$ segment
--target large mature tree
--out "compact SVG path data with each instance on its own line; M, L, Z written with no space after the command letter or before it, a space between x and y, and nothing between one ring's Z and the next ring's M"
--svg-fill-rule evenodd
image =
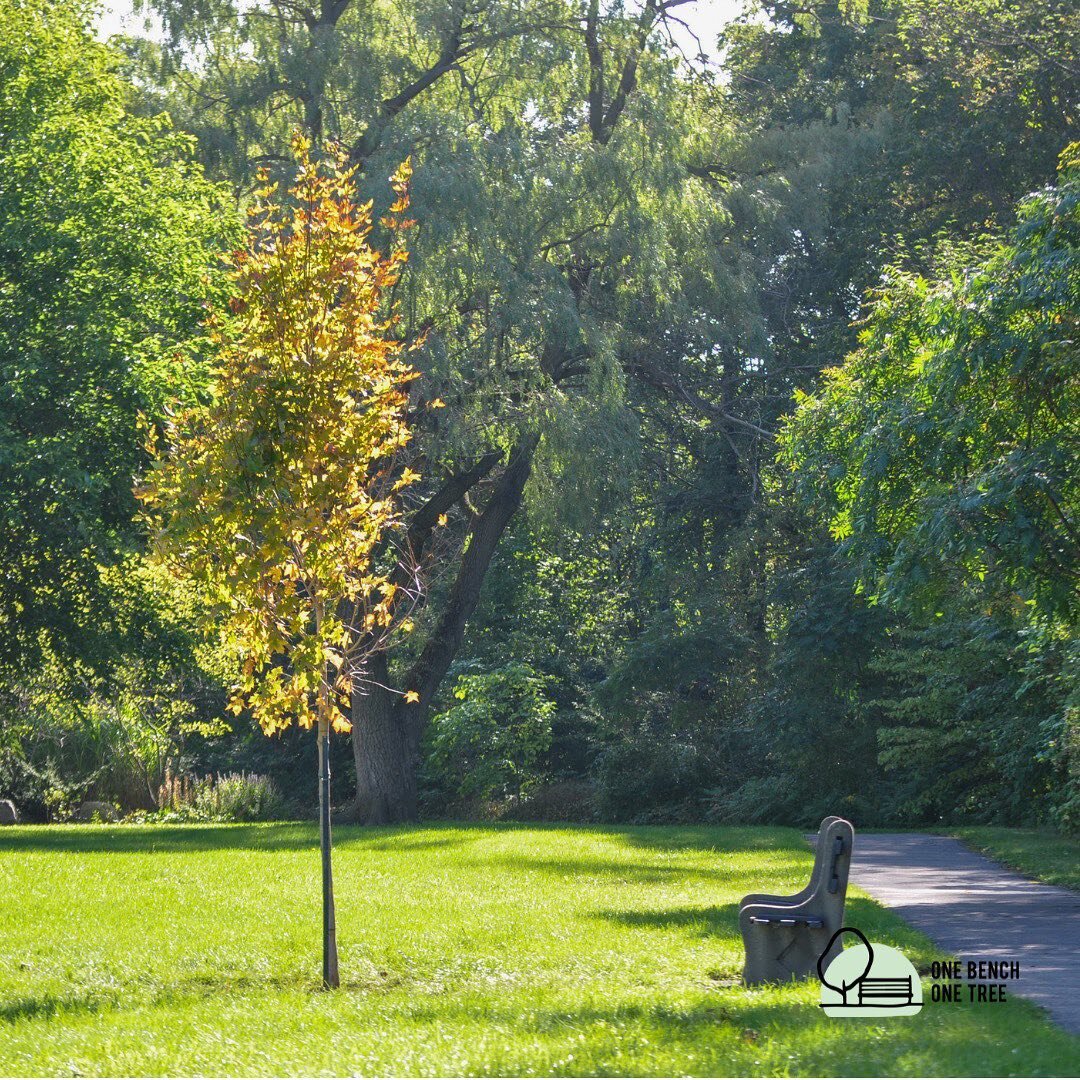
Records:
M770 605L777 556L787 560L801 526L774 512L773 434L796 389L812 387L821 368L849 351L861 297L896 251L898 233L914 249L944 225L968 229L1007 214L1016 196L1049 177L1062 134L1074 121L1070 48L1077 22L1068 8L1046 1L1043 19L988 3L976 5L968 24L946 0L767 3L726 37L726 82L691 74L672 51L666 31L687 9L672 0L611 5L569 0L234 5L228 0L153 0L170 34L168 45L132 49L148 79L199 137L203 159L244 193L258 164L286 169L286 133L294 122L340 137L367 175L385 176L406 153L416 158L414 272L400 288L406 335L428 334L413 403L441 395L449 408L416 418L424 479L410 494L409 558L427 563L431 583L415 640L379 661L381 685L420 690L416 705L391 692L356 696L354 732L360 811L372 821L411 817L415 808L412 765L430 708L455 657L500 543L527 498L543 518L580 523L617 492L623 505L595 534L613 572L635 583L615 619L643 648L626 650L626 697L650 702L655 715L692 715L699 728L731 722L768 664L780 617ZM644 666L658 640L688 655L657 674ZM184 49L194 44L200 61L185 68Z
M877 643L873 666L887 678L878 696L880 763L893 779L892 812L898 820L915 821L970 816L978 820L1045 820L1049 814L1074 829L1080 794L1077 742L1076 621L1080 606L1080 423L1080 359L1076 339L1080 276L1080 172L1075 145L1066 152L1060 181L1021 201L1015 227L994 244L944 244L932 278L895 269L875 297L857 350L827 376L817 394L803 397L783 436L784 456L806 501L830 527L863 590L900 624Z
M1058 152L1076 129L1078 110L1075 56L1080 24L1075 4L956 4L948 0L813 0L796 4L762 0L723 33L727 83L716 90L717 107L732 112L734 137L708 143L716 156L702 168L734 223L727 244L737 250L746 272L742 335L718 350L687 348L677 368L655 373L673 389L661 408L647 410L642 442L651 468L642 471L637 497L655 513L655 527L640 538L644 548L659 553L639 580L644 591L666 576L661 593L678 581L690 610L726 611L756 641L759 660L768 659L767 601L806 533L817 524L798 520L770 473L775 430L797 391L814 389L822 371L852 350L864 295L891 262L924 269L940 229L968 237L1011 222L1017 199L1052 180ZM689 687L724 665L699 658L696 676L676 676L680 665L670 664L672 696L686 698ZM666 641L701 657L697 620L689 619L686 631L668 626ZM771 638L782 632L785 604L775 605ZM653 596L647 603L658 620L669 620L668 609ZM833 564L815 554L804 548L817 569ZM720 411L750 422L731 426Z
M885 680L872 662L877 651L898 648L891 629L899 617L852 592L852 567L839 557L816 508L790 497L788 477L773 468L773 434L797 391L815 388L822 370L852 350L862 298L891 261L926 268L939 229L968 236L1011 220L1017 198L1051 180L1057 153L1076 125L1075 49L1080 23L1074 4L871 3L762 3L725 34L727 83L717 89L717 107L731 110L736 138L709 145L717 153L704 170L734 221L733 238L751 282L739 313L748 324L755 316L764 330L716 353L687 349L677 367L660 372L675 392L642 410L641 468L615 545L609 530L597 535L598 550L613 550L609 575L624 597L625 649L611 654L602 712L618 719L604 739L604 788L619 795L619 814L645 813L651 802L668 813L711 786L731 791L713 805L727 816L812 814L863 788L882 795L859 803L859 812L881 814L889 795L875 780L879 711L871 707ZM829 752L836 789L810 791L799 783L807 746ZM968 595L952 592L954 627L970 616ZM993 711L973 693L969 711L983 720ZM731 426L715 406L754 424ZM820 727L824 715L837 719L831 735ZM649 770L666 778L647 791ZM748 759L758 773L745 784Z
M138 545L130 478L144 457L136 423L139 410L154 413L183 377L174 356L199 330L203 301L215 287L206 276L231 217L218 190L192 160L192 139L175 133L163 118L136 119L125 109L129 91L117 74L118 57L92 38L84 4L2 0L0 9L0 376L0 557L0 662L15 675L40 666L44 656L108 667L125 635L123 611L132 604L118 600L116 567Z
M1016 227L990 256L974 261L970 248L946 249L938 281L896 270L879 292L861 336L861 347L828 375L818 394L803 397L785 433L785 452L809 498L832 509L832 532L862 562L868 586L888 600L910 604L941 596L959 578L967 584L983 583L990 596L1017 596L1052 613L1075 613L1080 592L1080 421L1080 359L1076 339L1080 281L1080 177L1075 146L1068 151L1060 183L1022 202Z
M253 161L278 161L284 123L297 121L341 139L367 175L385 175L407 153L416 160L414 268L400 296L407 334L428 334L414 401L440 396L448 407L417 422L424 480L416 489L407 533L409 561L426 561L433 579L414 645L375 660L374 689L353 699L359 811L372 822L406 819L415 815L415 769L419 743L435 694L459 650L491 560L534 474L551 497L569 500L602 488L603 476L631 455L636 430L628 381L666 395L679 394L677 367L688 350L707 359L720 338L734 351L733 311L743 268L724 247L731 220L714 197L703 144L723 120L670 52L666 30L681 0L650 0L623 7L592 2L477 0L453 3L277 5L177 4L157 3L177 44L199 41L208 52L200 73L177 70L166 85L185 103L186 115L241 188ZM710 418L737 431L740 421L716 403ZM404 701L402 688L417 690L419 702Z
M867 289L876 285L883 266L900 255L917 265L928 241L941 229L972 233L1009 224L1017 199L1053 178L1058 153L1077 134L1080 117L1076 57L1080 42L1080 14L1068 0L1000 4L997 0L761 0L723 34L730 83L726 95L748 137L746 166L786 181L788 190L771 189L795 220L785 248L771 262L763 296L775 351L805 390L816 372L845 354L855 343L851 326Z

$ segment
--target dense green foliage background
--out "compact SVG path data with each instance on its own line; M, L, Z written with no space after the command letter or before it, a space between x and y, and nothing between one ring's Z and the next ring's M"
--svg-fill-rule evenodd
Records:
M313 748L297 733L265 741L243 717L223 728L225 670L187 628L194 602L145 568L129 485L143 464L136 414L160 415L168 398L207 391L199 304L218 295L215 254L231 245L259 164L283 171L294 126L344 142L376 200L397 162L413 155L416 240L398 296L405 337L429 336L417 356L421 401L441 396L447 408L417 412L417 518L457 484L445 531L426 548L429 585L416 636L380 662L379 685L425 675L423 710L409 720L424 812L631 821L796 822L842 812L862 825L972 822L1080 826L1078 705L1080 164L1078 133L1080 16L1067 0L899 0L756 2L723 33L719 73L680 53L669 30L680 9L659 0L607 5L574 0L285 4L154 0L166 36L95 45L80 5L0 2L0 366L0 493L6 573L0 596L0 790L29 814L61 813L89 796L150 809L165 775L237 768L270 774L298 813L307 808ZM340 739L335 783L343 804L352 796L353 759Z

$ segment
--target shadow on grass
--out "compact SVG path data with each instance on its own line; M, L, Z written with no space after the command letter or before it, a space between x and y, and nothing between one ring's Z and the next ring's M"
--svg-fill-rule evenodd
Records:
M267 825L197 825L43 826L0 831L0 851L71 852L91 853L98 852L155 853L229 850L272 851L310 849L318 846L318 831L315 822Z
M928 975L933 961L947 958L948 954L938 947L923 934L906 923L899 916L876 901L866 897L848 895L846 903L845 925L858 927L871 941L877 941L897 948L910 960L920 974Z
M358 848L370 851L407 852L455 848L474 842L472 837L438 835L446 830L435 827L420 826L370 827L347 826L335 829L334 842L336 847Z
M659 853L700 851L710 865L662 865L622 861L616 853L583 858L549 858L538 852L476 854L476 865L497 865L544 870L561 875L598 874L666 881L678 876L720 878L742 877L741 872L718 860L723 857L765 851L776 857L810 865L808 849L795 831L782 829L643 826L639 827L464 823L443 823L388 827L336 826L335 847L387 852L450 849L474 843L489 833L571 831L616 839L630 849L635 847ZM187 824L33 826L0 829L0 851L165 853L228 850L266 851L309 850L318 846L317 824L313 822L288 822L243 825Z
M513 852L478 850L473 858L459 864L474 867L505 867L511 870L547 873L559 877L600 876L616 882L667 883L677 880L714 882L726 891L753 888L785 878L809 877L813 862L811 850L796 830L758 827L568 825L564 823L525 824L499 822L493 826L474 826L503 832L542 833L552 831L580 833L584 836L615 841L619 846L611 850L570 857L551 857L549 845L531 848L525 845ZM653 854L701 855L673 862L633 860L636 853L646 860ZM769 855L769 867L754 867L754 857L759 853ZM453 826L456 831L468 831L472 826Z
M731 903L720 906L689 908L677 908L653 911L603 911L596 913L598 917L627 927L663 929L683 929L702 936L738 937L738 903Z
M91 1014L122 1012L142 1007L169 1008L178 1004L237 994L255 994L288 991L305 992L314 995L323 993L320 980L313 974L264 976L235 972L183 976L172 982L149 987L143 983L121 992L114 990L89 990L68 994L45 992L35 996L25 996L6 1002L0 1002L0 1024L41 1019L48 1020ZM362 983L363 990L378 988L369 983Z
M596 917L627 927L664 930L679 929L701 937L717 937L739 941L738 902L723 905L630 911L606 910L597 912ZM844 922L861 930L872 940L898 948L909 958L921 974L928 974L933 960L944 958L945 954L917 930L910 927L897 916L869 898L848 896Z
M0 831L0 851L153 853L187 853L231 850L258 851L307 851L319 848L318 825L313 822L239 825L81 825L17 827ZM423 834L428 830L406 827L392 831L352 827L335 828L335 847L360 847L372 850L409 851L457 847L467 842L464 838Z
M602 829L610 835L619 837L631 845L655 850L686 851L690 850L717 853L766 850L776 853L806 855L810 850L801 832L791 828L772 826L607 826Z
M0 1003L0 1024L5 1023L13 1024L25 1020L42 1019L51 1019L60 1015L73 1015L83 1013L93 1013L115 1008L118 1004L116 999L109 999L90 994L67 997L51 994L44 994L37 997L24 997L8 1002Z
M789 989L774 987L751 990L742 987L723 990L697 1001L560 1006L558 1002L523 1013L508 1002L475 1002L465 1010L414 1000L401 1009L409 1021L445 1029L459 1019L547 1037L571 1036L589 1061L617 1060L616 1051L647 1032L647 1042L694 1055L688 1075L946 1075L1048 1075L1072 1061L1080 1041L1046 1023L1028 1002L1009 1002L1007 1015L990 1017L976 1006L925 1010L917 1021L839 1023L821 1013L814 996L793 998Z
M683 1075L869 1075L873 1076L1066 1075L1080 1042L1045 1022L1028 1003L1010 1001L997 1016L965 1003L949 1009L928 1008L915 1020L838 1022L825 1016L816 1005L816 996L801 988L724 989L686 1000L560 1000L561 987L553 987L551 997L519 999L502 993L460 998L406 991L389 1000L382 996L373 1009L357 1008L366 991L349 989L326 995L320 1011L336 1014L329 1021L361 1036L392 1031L410 1040L436 1038L453 1049L469 1046L479 1028L488 1036L511 1032L504 1051L492 1040L487 1059L474 1062L469 1075L538 1073L542 1075L622 1075L630 1063L632 1074L653 1075L633 1066L639 1052L654 1054L640 1064L678 1064ZM178 992L166 999L129 1001L25 999L0 1013L9 1020L38 1019L49 1024L63 1014L104 1012L112 1003L116 1009L177 1004ZM266 1054L266 1032L232 1031L230 1039ZM283 1039L306 1037L306 1028L293 1015L282 1017ZM573 1058L564 1058L562 1067L552 1059L570 1049L585 1068L575 1072ZM151 1032L155 1023L168 1023L167 1016L139 1020ZM391 1056L385 1071L394 1072ZM189 996L210 997L213 991Z
M697 880L723 876L719 873L690 866L660 866L647 863L622 862L617 859L589 858L568 859L533 857L515 854L507 856L478 857L458 864L478 868L497 868L511 871L538 872L571 879L588 876L604 878L615 884L621 881L640 883L670 883L677 880Z

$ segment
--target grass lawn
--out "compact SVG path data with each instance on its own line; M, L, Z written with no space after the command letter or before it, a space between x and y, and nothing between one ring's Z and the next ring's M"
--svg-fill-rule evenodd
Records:
M1051 884L1080 890L1080 841L1049 830L985 827L972 827L948 830L972 847L1030 877Z
M926 1005L919 1017L878 1020L829 1020L816 1006L816 983L748 991L738 986L742 949L736 926L737 902L750 889L793 891L805 882L813 860L797 831L771 828L579 828L434 826L386 831L338 828L335 867L343 990L318 993L320 915L316 830L306 825L6 828L0 832L0 1074L453 1074L1068 1075L1080 1059L1080 1041L1055 1029L1035 1007L1017 999L993 1007ZM847 918L872 939L898 945L924 970L936 954L926 941L869 899L855 894Z

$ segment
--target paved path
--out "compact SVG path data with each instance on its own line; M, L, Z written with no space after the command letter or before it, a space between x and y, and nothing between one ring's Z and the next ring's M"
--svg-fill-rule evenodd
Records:
M1008 990L1041 1004L1063 1028L1080 1035L1080 893L1031 881L972 851L956 839L923 834L856 834L851 872L853 881L959 959L1016 960L1020 962L1020 979L1008 982Z

